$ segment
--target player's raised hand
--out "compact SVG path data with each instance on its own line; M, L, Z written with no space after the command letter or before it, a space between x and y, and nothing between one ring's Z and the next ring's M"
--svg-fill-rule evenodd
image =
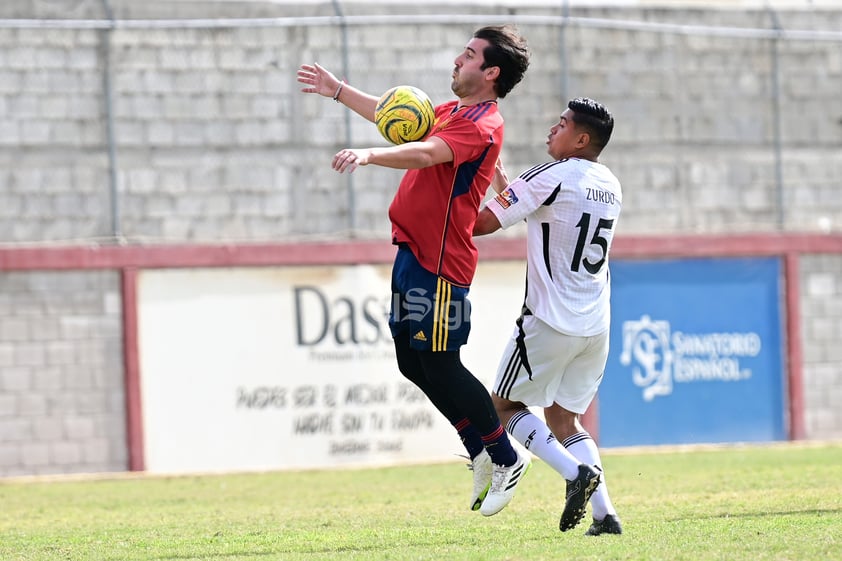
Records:
M300 90L305 93L316 93L323 96L330 97L334 96L340 82L333 74L315 62L314 65L302 64L297 73L297 81L304 85Z

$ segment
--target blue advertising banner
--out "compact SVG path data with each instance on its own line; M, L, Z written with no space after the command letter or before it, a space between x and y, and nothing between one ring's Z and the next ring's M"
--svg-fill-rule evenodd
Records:
M741 259L690 259L636 262L612 261L612 321L609 358L599 395L600 446L613 446L764 441L785 440L784 415L785 407L782 332L781 264L779 258L749 258Z

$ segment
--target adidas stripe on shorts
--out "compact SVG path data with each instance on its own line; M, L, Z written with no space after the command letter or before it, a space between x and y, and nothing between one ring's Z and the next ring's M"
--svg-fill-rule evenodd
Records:
M470 304L467 297L469 288L455 285L423 268L409 248L400 244L392 271L392 294L389 323L393 337L405 330L409 331L410 346L415 350L428 351L455 351L467 342L470 329Z

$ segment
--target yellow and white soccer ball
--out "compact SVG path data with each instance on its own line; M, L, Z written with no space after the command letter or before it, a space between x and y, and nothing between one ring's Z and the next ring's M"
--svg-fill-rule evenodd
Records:
M435 114L434 107L428 95L416 87L405 85L400 85L387 90L380 98L377 104L375 114L375 123L379 131L385 139L394 144L402 144L408 142L422 140L431 130L435 121Z

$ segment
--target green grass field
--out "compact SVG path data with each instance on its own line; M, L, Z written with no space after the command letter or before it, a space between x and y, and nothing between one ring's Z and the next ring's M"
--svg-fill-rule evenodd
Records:
M559 477L541 461L536 461L510 506L490 519L466 509L471 477L462 463L380 469L249 474L163 478L155 477L71 478L64 480L0 480L0 558L4 561L43 560L325 560L641 560L748 560L842 561L842 445L798 445L740 446L701 450L607 451L603 458L612 497L624 523L623 536L584 537L590 516L572 532L557 531L565 487Z

